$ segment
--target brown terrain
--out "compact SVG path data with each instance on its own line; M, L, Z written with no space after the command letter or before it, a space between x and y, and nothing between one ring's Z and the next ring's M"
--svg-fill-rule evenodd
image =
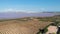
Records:
M12 20L0 22L0 34L35 34L40 31L38 30L41 29L42 29L51 23L53 22L46 22L38 21L38 19L32 19L34 20L22 21L16 20Z

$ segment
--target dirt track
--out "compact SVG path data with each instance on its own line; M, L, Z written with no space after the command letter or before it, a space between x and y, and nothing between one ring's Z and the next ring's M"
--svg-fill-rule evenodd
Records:
M47 22L43 23L45 22L33 21L29 21L25 22L13 20L12 21L8 21L2 22L0 24L0 33L5 34L35 34L40 30L38 29L43 28L49 24L51 24Z

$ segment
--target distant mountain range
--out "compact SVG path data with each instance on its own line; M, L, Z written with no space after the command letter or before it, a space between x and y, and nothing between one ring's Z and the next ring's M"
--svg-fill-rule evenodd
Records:
M34 13L30 13L18 12L8 12L4 13L0 13L0 19L4 19L8 18L6 19L18 18L29 17L50 17L56 15L60 15L60 12L44 12Z

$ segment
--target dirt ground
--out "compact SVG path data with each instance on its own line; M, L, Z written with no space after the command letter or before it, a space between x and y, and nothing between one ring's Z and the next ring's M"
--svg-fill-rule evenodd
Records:
M36 34L39 30L40 29L45 27L51 23L53 22L41 22L37 20L24 21L10 20L12 21L8 21L0 22L0 33L3 34Z

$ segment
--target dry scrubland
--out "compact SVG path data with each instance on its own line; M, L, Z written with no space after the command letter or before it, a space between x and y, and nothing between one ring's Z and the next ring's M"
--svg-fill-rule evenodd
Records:
M48 25L52 23L51 20L52 20L52 17L49 18L46 18L43 20L42 18L31 18L29 19L29 18L19 18L19 19L12 19L12 20L0 20L0 34L36 34L37 32L39 32L39 29L42 29L45 28ZM48 20L45 20L48 19ZM47 21L50 20L50 21ZM54 17L53 17L54 18ZM54 19L55 20L55 19ZM42 20L42 21L41 21Z

